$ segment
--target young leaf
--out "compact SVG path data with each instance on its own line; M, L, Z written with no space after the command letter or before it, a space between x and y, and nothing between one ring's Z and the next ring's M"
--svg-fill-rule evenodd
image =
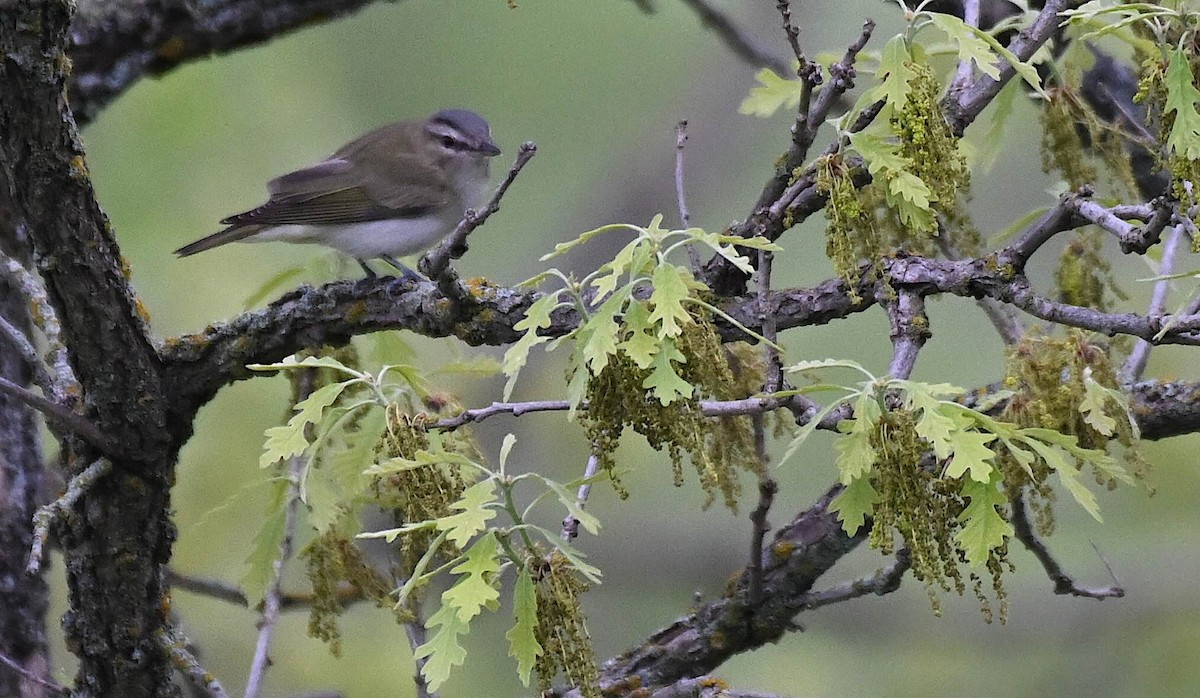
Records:
M969 473L968 481L987 483L996 471L992 461L996 453L986 445L996 438L995 434L963 430L956 430L952 437L953 458L946 467L946 477L959 478Z
M1074 463L1068 461L1060 447L1046 444L1034 439L1025 441L1050 467L1058 473L1060 480L1076 501L1083 508L1099 522L1103 522L1094 495L1080 480L1079 472Z
M414 650L413 655L415 660L429 657L421 671L430 690L435 691L449 678L453 668L465 663L466 651L459 642L458 636L465 634L468 630L467 624L461 620L453 606L444 603L426 622L426 628L437 628L428 641Z
M935 25L949 36L957 44L960 60L973 60L983 73L994 79L999 79L1000 71L995 54L997 54L1010 64L1021 78L1044 98L1047 96L1042 88L1040 78L1032 64L1022 62L1007 48L1002 45L990 34L978 28L968 25L959 18L952 15L930 12L928 15Z
M931 444L937 459L946 459L955 450L952 442L956 428L955 420L941 409L941 404L923 384L909 381L906 396L913 410L920 410L920 415L915 426L916 433Z
M625 286L610 297L583 326L579 328L577 340L584 364L588 366L592 375L599 375L609 363L609 357L616 353L620 327L616 319L632 290L632 286Z
M664 407L671 404L680 398L690 398L693 394L694 388L692 384L682 379L676 372L672 362L685 363L686 359L685 355L677 349L673 340L668 338L663 340L659 352L653 357L651 374L643 381L642 387L651 391Z
M849 434L842 437L835 442L834 447L838 454L836 464L839 471L839 479L842 484L849 485L856 480L862 479L869 474L878 459L878 455L870 442L870 431L856 429Z
M878 494L871 485L869 476L864 476L850 482L841 493L834 498L829 506L829 510L837 513L843 525L843 530L849 535L854 536L865 523L865 517L871 514L878 499Z
M294 406L295 413L285 425L270 428L265 431L266 439L259 463L260 468L266 468L279 461L302 454L309 445L308 437L305 432L308 425L318 422L326 409L334 403L346 387L354 380L325 385Z
M565 486L558 482L535 473L530 473L535 477L540 480L552 491L567 510L570 516L576 519L589 534L598 535L601 525L597 518L583 509L579 504L576 496L569 492Z
M538 335L538 330L549 327L551 323L550 315L558 305L558 292L544 294L531 305L524 318L514 325L514 329L526 333L506 351L503 362L503 372L508 378L504 391L504 400L508 401L520 371L527 361L528 353L534 346L546 342L549 338Z
M679 336L682 332L682 325L693 321L681 304L688 296L687 284L682 277L691 273L671 264L664 263L655 268L652 279L653 290L649 301L653 307L648 321L661 325L657 335L662 338Z
M290 357L281 362L269 364L249 364L246 368L256 371L268 371L289 370L301 368L329 368L337 370L357 378L362 378L363 374L347 366L333 357L316 357L310 356L298 360L294 357Z
M450 539L462 550L474 535L485 528L487 522L496 516L496 512L486 506L495 500L495 480L487 479L479 482L466 489L461 499L450 506L461 513L459 513L437 519L436 526L439 530L447 531Z
M1175 111L1175 116L1167 144L1171 150L1191 160L1200 159L1200 115L1197 111L1197 107L1200 102L1200 91L1196 88L1187 55L1182 49L1176 48L1171 50L1170 60L1165 77L1167 95L1164 112Z
M971 479L964 481L961 493L963 497L969 498L970 502L957 519L965 524L954 537L959 548L965 553L968 564L974 567L986 563L991 550L1003 545L1006 540L1015 534L1011 524L997 511L997 507L1003 507L1008 501L1001 489L1003 474L998 470L993 470L988 480L981 482Z
M751 89L750 93L739 106L739 114L753 115L765 118L771 116L780 108L786 106L790 109L798 105L801 93L801 85L797 79L784 79L771 70L763 68L755 76L760 85Z
M658 352L661 346L658 338L651 334L650 312L643 301L631 299L624 315L624 325L630 335L617 346L640 368L644 370L652 365L654 357Z
M498 543L494 533L490 531L478 539L465 553L465 559L450 571L462 577L441 595L442 603L455 608L460 621L466 624L486 607L493 608L498 603L499 593L496 587L500 565L500 561L497 553Z
M544 653L544 648L536 641L535 632L537 621L537 607L534 585L529 571L523 568L518 571L513 596L515 623L505 636L509 643L509 654L517 660L518 675L523 684L528 687L531 672L538 657Z
M241 588L250 604L257 604L263 597L273 575L274 563L278 559L286 521L286 495L290 485L287 478L279 477L273 484L270 503L259 530L254 539L253 546L246 559L247 569L241 580Z
M872 91L873 100L882 99L889 105L898 109L906 103L909 90L909 84L916 74L909 65L911 57L903 35L896 35L884 46L876 76L882 83Z
M1111 436L1115 433L1116 421L1106 413L1105 406L1109 397L1108 390L1093 379L1091 367L1085 367L1083 376L1084 380L1085 394L1079 405L1079 410L1084 417L1084 421L1099 433L1105 436Z

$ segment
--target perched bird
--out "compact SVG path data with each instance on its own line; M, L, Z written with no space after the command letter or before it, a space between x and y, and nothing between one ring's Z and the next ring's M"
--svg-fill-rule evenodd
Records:
M370 277L374 275L365 260L381 258L409 275L413 273L395 259L431 248L454 229L468 208L478 204L489 177L489 159L502 151L493 143L489 124L475 112L447 108L423 120L404 121L377 128L348 143L323 162L283 175L268 183L269 200L258 207L220 221L230 227L175 250L181 258L231 242L259 242L276 241L323 244L356 259Z

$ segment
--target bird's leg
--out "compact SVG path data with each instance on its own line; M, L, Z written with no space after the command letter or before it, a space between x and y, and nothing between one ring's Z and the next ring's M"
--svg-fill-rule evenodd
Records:
M356 258L355 260L365 272L366 278L372 279L377 276L375 272L371 269L363 259Z
M402 273L400 279L409 280L422 281L426 278L416 272L389 255L381 255L378 257Z

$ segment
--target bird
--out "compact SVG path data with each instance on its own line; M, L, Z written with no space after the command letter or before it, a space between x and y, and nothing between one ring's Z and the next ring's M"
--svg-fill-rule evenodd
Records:
M424 119L402 121L378 127L347 143L322 162L279 176L267 183L269 198L264 204L221 220L228 227L175 250L175 255L185 257L229 243L278 241L323 244L355 259L370 278L376 275L365 262L378 257L408 276L416 274L395 259L431 248L454 229L469 208L479 203L489 178L489 159L500 154L486 119L467 109L443 109Z

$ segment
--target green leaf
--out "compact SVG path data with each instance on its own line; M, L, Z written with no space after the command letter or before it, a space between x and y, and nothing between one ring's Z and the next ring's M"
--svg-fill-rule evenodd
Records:
M1056 471L1062 483L1072 495L1078 504L1098 521L1102 522L1094 495L1080 480L1080 474L1074 462L1068 461L1066 455L1061 447L1046 444L1034 439L1025 441L1046 463L1050 467Z
M972 60L983 73L994 79L999 79L1001 72L997 60L996 53L1011 65L1019 76L1044 98L1047 96L1042 88L1040 79L1033 65L1020 61L1015 54L1001 44L990 34L976 27L970 26L957 17L929 11L928 16L936 26L948 35L957 46L960 60Z
M786 79L781 77L772 70L763 68L755 76L759 85L753 88L739 107L739 114L769 117L782 107L794 108L798 105L801 93L801 84L798 79Z
M980 168L985 173L990 172L1004 146L1005 129L1013 112L1018 82L1010 80L1004 86L993 101L988 129L980 148Z
M1175 111L1175 117L1167 142L1168 148L1190 160L1200 159L1200 115L1197 111L1197 106L1200 102L1200 91L1196 88L1187 55L1182 49L1176 48L1170 51L1170 60L1165 77L1167 95L1164 112Z
M483 608L495 608L499 600L499 593L496 587L500 565L498 553L498 543L494 533L490 531L478 539L465 553L465 559L451 570L452 574L462 575L459 580L442 594L442 603L456 609L459 620L465 624L481 612Z
M539 261L546 261L558 256L575 247L601 234L618 230L632 231L639 235L647 235L646 230L638 226L622 223L605 225L583 233L573 240L557 244L553 251L542 256Z
M959 61L973 61L982 73L994 79L999 79L1000 73L997 56L990 50L987 42L975 33L971 32L972 28L965 24L960 18L935 12L927 13L933 24L949 36L952 42L956 45Z
M599 375L609 363L609 357L616 354L620 329L616 317L622 310L626 300L632 291L632 286L625 286L614 294L578 329L578 350L582 355L584 364L588 366L592 375Z
M587 532L593 535L598 535L601 525L597 518L583 509L580 505L576 496L567 490L563 484L535 473L530 473L536 478L540 480L552 491L567 510L569 515L577 520Z
M1014 535L1014 528L996 509L1007 504L1007 499L1001 489L1003 477L999 470L993 470L989 479L982 482L970 479L964 481L961 493L964 498L969 498L970 502L957 519L965 525L954 537L958 546L965 554L969 565L975 567L986 563L991 550L1003 545L1007 539Z
M267 512L254 539L253 546L245 561L247 568L241 579L241 588L246 596L249 605L253 607L261 601L274 575L274 565L280 554L280 546L284 533L287 512L286 499L290 484L287 478L281 477L275 479Z
M293 356L288 358L281 362L266 364L250 364L246 367L251 370L263 372L269 371L290 370L302 368L329 368L337 370L357 378L363 378L364 374L347 366L333 357L315 357L311 356L301 359L297 359Z
M952 478L960 478L969 472L969 480L986 484L996 471L993 461L995 452L986 445L996 439L995 434L963 430L956 430L952 439L953 458L946 467L946 476Z
M461 499L450 506L452 509L459 510L459 513L437 519L436 526L439 530L447 531L450 539L462 550L474 535L485 528L487 522L496 516L496 512L485 505L496 501L495 490L496 485L494 480L486 479L475 484L465 490Z
M690 398L693 394L694 388L691 383L682 379L676 372L672 362L685 363L686 359L685 355L677 349L673 340L668 338L663 340L659 352L653 357L651 374L642 382L642 387L651 391L653 396L659 399L660 403L664 406L671 404L680 398Z
M514 325L514 329L526 333L506 351L502 365L504 374L509 377L504 390L504 400L508 401L521 368L526 364L529 352L534 346L549 341L548 337L539 336L537 331L551 325L551 314L558 304L558 292L544 294L531 305L524 318Z
M911 56L903 35L897 35L891 38L881 52L880 64L875 76L882 81L876 89L879 94L873 94L874 99L882 99L889 105L899 109L906 103L911 81L916 74L910 66Z
M1109 397L1108 390L1093 379L1091 368L1087 367L1084 371L1084 380L1085 394L1079 405L1079 409L1084 418L1085 422L1099 433L1105 436L1112 436L1115 432L1117 422L1106 413L1105 406Z
M607 271L608 273L593 280L592 285L596 292L596 298L601 299L611 293L617 288L620 277L628 271L639 247L647 247L647 238L639 236L623 247L611 261L601 265L599 271Z
M655 268L652 278L653 288L649 302L653 307L649 319L650 323L657 323L660 327L656 334L661 338L676 337L682 333L681 325L691 323L692 319L681 303L688 297L688 286L683 277L686 275L690 277L690 272L671 264L662 264Z
M622 351L641 369L647 369L652 365L654 357L659 351L661 345L659 339L651 333L650 312L644 303L636 299L631 299L624 315L624 324L629 336L619 344L618 348Z
M915 426L916 433L931 444L936 457L940 460L948 458L954 451L954 440L956 428L955 420L942 409L942 405L923 384L912 382L906 395L914 410L920 410L920 415Z
M431 691L437 691L450 676L452 669L463 664L466 657L466 650L461 646L458 635L466 634L469 626L460 619L454 607L444 603L426 622L426 628L437 628L428 641L414 650L413 656L416 661L428 657L422 669L422 673Z
M849 485L854 481L863 478L870 473L878 459L877 453L870 443L870 431L865 431L856 430L836 440L834 447L838 454L836 462L839 472L839 480L842 484Z
M869 380L874 380L875 376L859 363L851 360L847 360L828 358L820 360L808 360L802 361L787 367L784 370L790 373L800 373L827 368L845 368L852 369L864 375Z
M348 381L326 385L313 392L306 398L294 406L295 413L284 426L271 427L265 431L266 439L259 463L260 468L269 467L279 461L300 455L307 449L310 443L305 432L308 425L318 422L326 409L334 403L346 387L355 381Z
M529 687L530 675L538 657L544 653L544 648L536 641L535 632L537 621L537 607L535 590L531 575L527 569L523 568L518 571L513 596L515 623L505 636L509 643L509 654L517 660L518 675L524 686Z
M878 494L871 485L869 477L865 476L854 480L847 485L843 491L832 500L829 506L829 510L837 513L844 531L851 536L855 535L865 522L865 517L870 515L873 511L875 502L879 499Z
M572 567L592 583L601 584L601 570L585 562L586 555L572 546L561 537L558 532L552 532L537 525L529 525L530 529L537 531L547 543L559 551L571 563Z
M373 462L374 450L384 429L384 412L376 409L365 412L358 421L356 431L344 433L342 447L325 449L322 456L308 472L305 502L308 508L308 522L321 534L330 530L350 508L354 499L362 492L370 481L362 472Z

